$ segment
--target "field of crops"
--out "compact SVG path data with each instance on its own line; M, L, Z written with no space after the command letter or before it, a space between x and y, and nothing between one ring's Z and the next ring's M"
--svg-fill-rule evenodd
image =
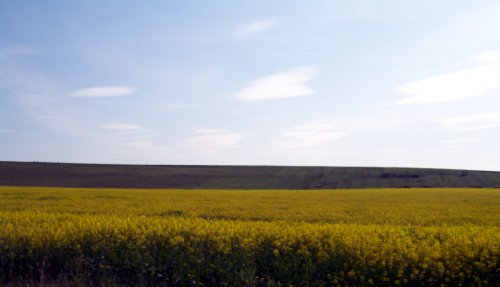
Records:
M410 187L415 188L431 187L435 188L452 187L468 188L472 187L493 188L500 185L500 172L485 171L418 168L347 167L293 166L205 166L195 165L189 166L181 165L116 165L94 164L39 163L19 162L0 162L0 186L66 187L79 188L127 188L150 189L216 189L239 190L273 190L282 189L287 190L298 189L314 185L314 189L357 189ZM411 178L415 174L420 177ZM331 184L319 185L327 182Z
M252 190L130 190L14 187L0 187L0 284L25 280L62 276L71 281L89 284L104 284L186 286L468 286L500 286L500 191L496 189L378 189L352 190Z

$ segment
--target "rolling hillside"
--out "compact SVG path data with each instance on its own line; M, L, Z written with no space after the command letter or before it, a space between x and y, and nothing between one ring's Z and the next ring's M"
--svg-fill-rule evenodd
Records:
M305 167L283 166L191 166L157 165L114 165L92 164L41 163L13 162L0 162L0 186L78 187L97 188L194 189L297 189L301 188L346 189L415 187L479 187L490 188L500 185L500 172L451 170L445 169L393 168L355 167Z

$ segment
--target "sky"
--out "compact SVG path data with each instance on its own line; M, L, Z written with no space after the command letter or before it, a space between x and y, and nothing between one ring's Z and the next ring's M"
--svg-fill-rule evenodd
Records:
M26 1L0 0L0 161L137 164L350 166L450 168L500 171L500 1L391 1L387 0L347 1L188 1Z

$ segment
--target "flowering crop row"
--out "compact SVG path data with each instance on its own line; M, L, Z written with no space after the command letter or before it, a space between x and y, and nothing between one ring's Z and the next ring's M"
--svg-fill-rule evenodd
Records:
M142 215L151 216L216 219L273 221L277 220L294 221L303 221L313 223L342 223L387 225L450 226L471 224L481 226L500 226L500 189L469 189L447 188L423 189L376 189L354 190L158 190L112 189L45 188L23 187L0 187L0 210L9 211L33 210L54 213L85 214L111 214L125 217Z
M500 286L500 228L494 224L477 225L467 221L456 225L437 224L425 226L413 224L374 224L368 217L358 223L333 223L315 220L308 222L296 219L250 220L245 217L245 209L240 210L241 218L218 219L201 217L180 208L178 214L142 214L132 205L128 215L117 210L126 210L128 200L109 208L108 212L94 212L95 206L88 206L88 212L80 212L82 206L70 205L82 196L60 190L52 195L33 194L26 197L66 197L68 202L57 199L36 200L23 198L10 200L23 200L29 208L3 208L0 212L0 284L26 278L38 279L42 276L57 276L64 273L85 278L90 285L104 279L117 284L133 285L137 284L173 286L270 286L274 285L315 286ZM487 194L489 201L479 201L476 194L464 199L477 203L474 208L490 212L489 206L494 204L494 194ZM0 188L6 198L16 197L14 188ZM118 191L105 193L99 194L113 203L112 195L121 196ZM269 207L282 199L275 195L263 204ZM45 205L50 200L64 212L58 212ZM184 201L196 203L200 198L190 195ZM392 190L379 190L379 195L390 194ZM335 199L330 199L331 209L336 210ZM428 209L446 205L430 203ZM405 205L404 200L398 199L392 203ZM217 191L206 191L206 195L212 194L217 198ZM91 190L79 191L91 197ZM447 203L450 210L454 208L453 203ZM16 196L24 197L19 189Z

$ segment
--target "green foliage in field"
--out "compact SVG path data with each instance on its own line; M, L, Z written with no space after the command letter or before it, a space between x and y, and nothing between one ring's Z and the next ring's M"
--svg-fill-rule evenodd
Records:
M289 191L153 190L115 190L24 188L0 187L0 269L3 283L22 278L38 278L42 275L55 277L65 272L95 284L103 282L132 285L137 284L175 286L270 286L274 285L321 286L500 286L500 191L492 189L410 189Z

